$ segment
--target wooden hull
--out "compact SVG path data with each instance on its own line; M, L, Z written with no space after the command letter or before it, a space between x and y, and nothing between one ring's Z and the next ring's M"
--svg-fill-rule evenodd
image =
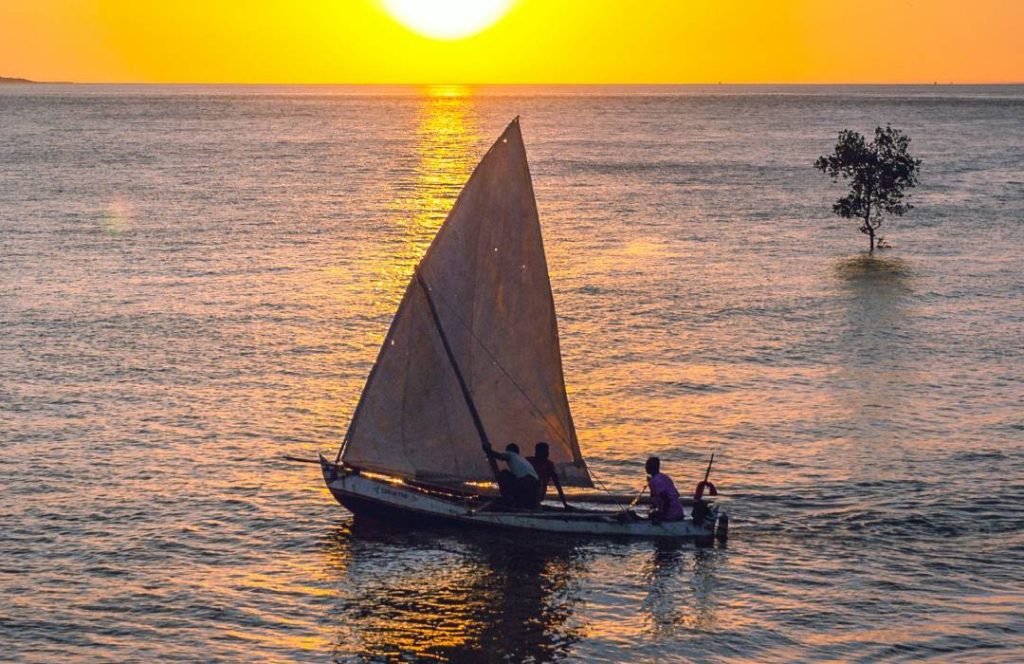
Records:
M321 455L320 463L328 489L341 504L356 515L369 514L379 517L413 522L428 521L464 524L468 526L563 534L637 538L700 539L711 540L715 535L715 527L719 517L718 509L713 507L711 517L698 527L689 519L658 524L620 511L596 510L565 511L553 508L543 508L535 510L495 510L495 501L483 497L430 490L379 477L368 477L332 463Z

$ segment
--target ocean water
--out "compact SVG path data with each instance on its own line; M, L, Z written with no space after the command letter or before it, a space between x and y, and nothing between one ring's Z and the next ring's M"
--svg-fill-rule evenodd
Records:
M1024 653L1024 87L337 88L84 86L0 87L0 659L22 661L756 661L875 660L1021 661ZM336 449L410 272L483 151L514 116L520 114L544 230L571 402L585 457L607 487L630 492L643 483L643 459L657 453L684 493L699 479L710 452L733 530L728 546L537 538L355 521L325 490L317 468L280 459ZM867 132L887 122L908 132L924 165L912 212L881 230L893 248L866 257L867 239L829 210L843 190L810 167L845 127Z

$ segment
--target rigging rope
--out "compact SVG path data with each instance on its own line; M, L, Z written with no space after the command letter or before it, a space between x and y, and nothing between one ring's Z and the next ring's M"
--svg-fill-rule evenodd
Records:
M505 368L483 342L474 332L472 328L458 313L455 307L447 307L449 303L443 293L430 289L431 294L437 295L445 304L448 309L476 343L490 358L493 364L498 367L505 376L522 396L531 406L534 416L545 424L549 430L553 431L566 445L572 447L572 443L559 431L553 428L543 415L540 409L525 390ZM586 468L589 475L603 492L609 495L615 495L588 464Z
M448 307L448 309L462 326L466 329L471 337L490 358L493 364L499 368L517 390L530 405L536 418L541 421L565 443L571 447L572 443L559 431L553 428L543 415L539 407L499 361L478 336L474 332L472 328L458 313L454 307ZM448 304L448 300L441 292L431 289L431 293L437 295Z

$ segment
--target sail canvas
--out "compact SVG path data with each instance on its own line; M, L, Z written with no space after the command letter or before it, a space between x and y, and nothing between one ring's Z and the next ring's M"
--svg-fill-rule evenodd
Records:
M514 441L529 455L536 442L546 441L564 484L579 486L593 485L579 449L565 389L556 319L535 199L518 119L510 124L477 166L413 276L383 344L349 428L341 457L347 465L421 480L482 481L494 479L455 370L461 374L487 436L497 450ZM437 315L436 321L429 310L432 302Z

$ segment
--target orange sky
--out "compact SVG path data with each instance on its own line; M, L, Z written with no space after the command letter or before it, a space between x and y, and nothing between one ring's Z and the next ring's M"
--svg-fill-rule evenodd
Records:
M462 40L440 41L418 35L392 18L378 0L177 0L160 3L143 0L0 0L0 75L37 79L107 82L357 83L502 83L903 82L1024 82L1024 0L516 0L508 14L487 30Z

